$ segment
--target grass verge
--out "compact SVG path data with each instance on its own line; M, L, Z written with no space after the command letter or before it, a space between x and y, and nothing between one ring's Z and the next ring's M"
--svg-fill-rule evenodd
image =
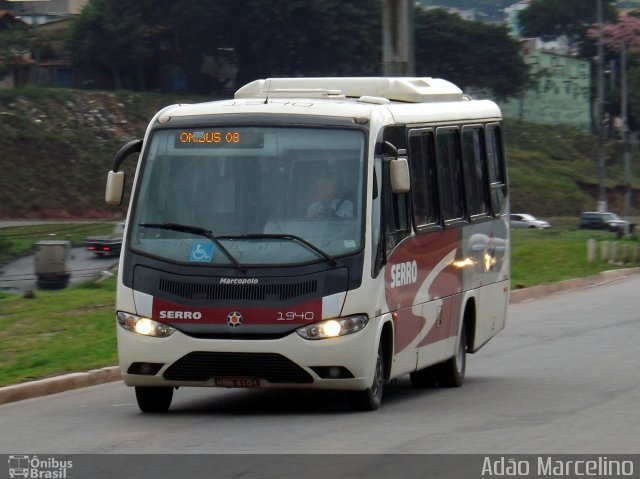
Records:
M115 293L115 278L100 282L93 281L60 291L38 291L32 299L14 295L0 294L0 386L71 372L84 371L117 363L114 327Z
M634 235L617 240L614 234L610 232L568 229L560 226L544 230L520 229L512 231L512 289L534 286L540 284L561 281L574 278L591 276L603 271L620 268L640 266L638 259L628 263L603 261L599 259L591 263L587 261L587 243L589 239L596 239L597 245L598 259L600 256L601 244L607 240L612 248L615 241L620 252L626 243L631 247L638 242L638 237Z

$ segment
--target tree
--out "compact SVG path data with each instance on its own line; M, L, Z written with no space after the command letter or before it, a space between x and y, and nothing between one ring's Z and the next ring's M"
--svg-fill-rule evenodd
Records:
M499 98L515 96L526 86L529 79L528 68L520 54L520 48L516 40L510 37L506 27L486 24L466 20L440 9L426 11L418 8L415 13L415 27L416 73L421 76L442 77L464 87L488 88Z
M597 21L597 0L532 0L528 7L520 11L518 15L518 21L524 36L539 37L548 40L557 38L566 35L571 47L582 49L587 30ZM603 15L605 20L616 20L615 0L603 0ZM583 51L583 56L589 55Z
M85 7L70 32L68 44L74 66L84 72L91 72L93 78L103 76L108 79L106 85L117 89L125 87L131 88L140 87L135 80L140 73L139 61L147 57L147 49L144 41L143 16L130 8L128 0L94 0Z
M172 89L175 78L183 78L191 92L209 93L224 87L215 79L224 64L233 63L238 70L238 83L273 75L360 75L377 74L380 66L380 0L220 0L213 2L189 0L93 0L83 11L73 30L69 43L74 65L88 72L100 72L112 79L110 83L116 87Z
M0 32L0 78L6 76L10 71L19 69L24 63L33 42L33 38L28 29L27 25L20 23L16 23L8 26L5 30Z
M230 22L234 28L228 35L238 54L240 83L267 76L333 75L369 75L379 73L381 49L381 9L379 0L272 0L268 2L261 0L235 0L236 10L244 13L233 16Z
M620 70L626 68L629 73L627 81L630 88L629 103L631 107L629 113L629 124L635 126L639 124L638 113L640 109L640 96L636 93L639 85L638 80L640 76L640 10L629 13L621 13L618 17L617 22L603 25L603 45L609 53L613 53L613 58L622 60L622 53L624 49L624 57L628 55L635 60L635 64L620 64ZM617 87L607 95L614 100L609 102L606 109L611 113L618 116L621 112L620 103L614 99L619 97L619 91ZM598 26L593 26L587 32L587 36L595 41L598 36Z

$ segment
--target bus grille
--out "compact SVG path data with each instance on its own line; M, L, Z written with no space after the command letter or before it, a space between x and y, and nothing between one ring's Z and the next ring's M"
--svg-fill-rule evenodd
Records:
M240 377L253 377L266 380L272 383L312 383L313 379L310 374L290 360L281 355L273 353L235 353L213 352L193 352L184 356L174 363L164 372L163 377L168 380L179 381L191 381L204 382L213 377L233 376Z
M253 301L276 300L285 301L313 294L317 292L317 280L290 283L260 284L245 284L241 285L231 284L217 284L179 281L161 278L159 282L159 291L178 297L189 299L224 300L247 301Z

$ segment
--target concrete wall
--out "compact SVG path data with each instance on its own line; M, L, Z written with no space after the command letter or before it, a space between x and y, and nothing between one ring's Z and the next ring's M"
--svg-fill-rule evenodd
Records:
M524 52L525 62L531 67L531 73L537 80L537 86L527 91L522 98L514 98L500 104L505 117L518 118L527 121L546 124L561 124L575 127L581 130L589 131L591 123L590 114L590 63L586 61L554 53L532 50Z

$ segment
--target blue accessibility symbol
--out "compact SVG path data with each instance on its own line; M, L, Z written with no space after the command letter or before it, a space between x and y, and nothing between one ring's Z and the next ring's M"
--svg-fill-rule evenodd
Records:
M191 262L211 262L213 258L213 243L203 242L192 242L192 247L190 259Z

